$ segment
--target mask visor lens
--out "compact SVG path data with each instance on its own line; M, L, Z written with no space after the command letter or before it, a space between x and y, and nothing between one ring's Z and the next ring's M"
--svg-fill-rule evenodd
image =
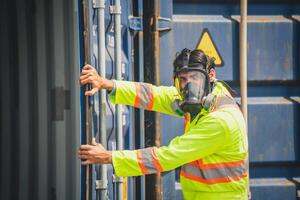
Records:
M199 71L187 71L179 74L179 79L181 91L182 96L185 101L191 103L200 103L205 94L206 88L208 87L207 84L207 78L205 74L203 72Z

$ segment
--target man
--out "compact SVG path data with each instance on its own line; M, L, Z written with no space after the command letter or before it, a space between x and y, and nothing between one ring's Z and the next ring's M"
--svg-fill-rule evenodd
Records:
M231 94L233 92L225 82L216 79L216 73L214 67L214 60L205 55L203 51L183 49L174 62L174 79L175 87L154 86L150 84L122 81L108 80L99 76L94 68L89 65L84 66L80 79L81 84L92 84L94 88L85 95L92 95L100 89L108 89L111 101L116 104L124 104L149 110L156 111L176 116L185 116L185 133L173 139L168 146L156 147L127 151L106 151L101 144L96 144L94 140L92 145L82 145L79 150L79 158L83 160L82 164L113 164L117 176L137 176L171 170L181 166L180 178L183 192L185 199L232 199L247 199L248 177L247 161L248 153L248 145L245 124L243 117Z

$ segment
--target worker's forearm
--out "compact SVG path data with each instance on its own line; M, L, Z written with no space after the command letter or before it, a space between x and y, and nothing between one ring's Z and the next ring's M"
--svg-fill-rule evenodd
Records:
M136 176L143 175L143 174L140 167L137 155L137 150L124 150L122 151L112 151L112 162L115 172L117 176Z
M102 152L99 156L100 160L101 158L101 163L99 164L112 164L112 151L104 151L106 152Z
M102 81L99 89L105 89L109 91L113 91L112 90L114 86L114 82L111 80L102 78L104 79Z

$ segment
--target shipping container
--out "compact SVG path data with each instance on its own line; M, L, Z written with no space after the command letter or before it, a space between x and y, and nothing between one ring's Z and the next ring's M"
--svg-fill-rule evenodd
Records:
M77 155L79 146L88 142L86 138L86 121L91 135L101 142L101 120L105 119L107 148L112 150L118 147L117 127L121 129L124 149L135 149L154 145L156 138L155 133L161 133L161 145L168 145L173 138L183 133L183 120L168 116L124 106L116 108L107 98L101 99L100 93L88 99L84 98L84 87L80 87L78 80L82 68L85 63L90 63L100 71L100 9L104 9L104 30L105 74L107 78L116 78L116 20L116 16L121 15L121 51L118 55L120 59L121 80L142 81L164 85L173 85L173 61L176 54L184 48L194 49L210 45L217 60L217 78L224 80L237 91L236 101L240 101L240 2L236 0L130 0L121 0L121 12L114 6L117 0L47 0L3 0L0 7L0 63L1 67L0 130L0 170L1 176L0 199L45 200L55 199L62 200L84 200L89 193L89 199L101 199L101 193L106 185L100 178L101 170L100 166L93 166L90 171L90 190L86 189L86 168L80 165ZM300 31L300 2L296 0L248 0L247 44L248 102L248 127L251 195L253 200L292 200L300 198ZM122 184L118 184L119 179L115 178L112 165L107 165L107 199L157 199L156 175L123 178ZM161 198L166 200L183 199L179 178L179 169L161 173ZM158 36L153 31L151 21L156 14ZM116 122L118 108L120 109L121 127ZM104 109L106 118L100 116ZM101 105L102 100L106 101L106 106ZM103 1L105 8L100 7ZM123 193L118 192L121 186ZM88 101L88 113L86 107Z

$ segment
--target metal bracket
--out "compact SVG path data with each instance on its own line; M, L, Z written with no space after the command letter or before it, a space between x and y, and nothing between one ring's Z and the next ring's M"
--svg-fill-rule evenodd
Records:
M107 187L108 183L107 181L100 180L96 180L96 189L101 190L105 190L109 187Z
M118 183L123 183L124 182L123 177L119 177L114 174L113 175L113 182Z
M120 6L112 5L114 6L110 6L110 14L116 14L114 15L119 14L120 16L121 12L121 6Z
M137 17L129 16L128 20L129 24L129 28L134 31L142 31L143 29L143 18L141 17Z
M105 0L93 0L93 8L100 8L104 9L105 7Z
M128 18L129 22L129 28L134 31L143 31L143 17L135 17L131 16ZM159 17L158 22L158 31L167 31L171 30L171 20L172 19L168 18Z

